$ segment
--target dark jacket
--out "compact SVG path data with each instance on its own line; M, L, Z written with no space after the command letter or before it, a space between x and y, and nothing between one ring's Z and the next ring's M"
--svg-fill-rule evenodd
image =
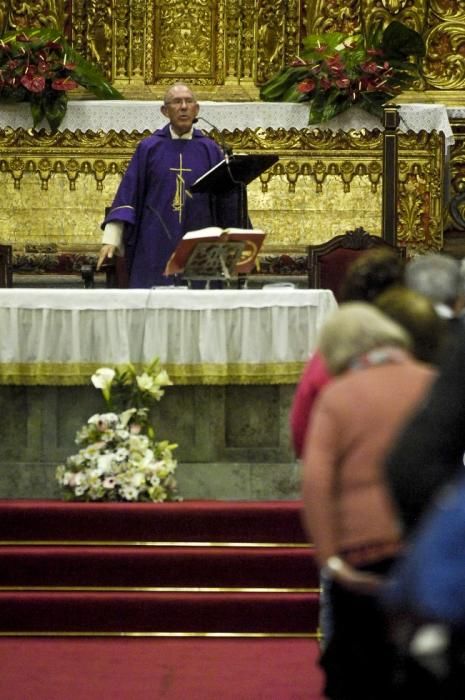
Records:
M407 533L416 525L420 517L432 501L435 494L463 468L463 457L465 450L465 328L461 328L457 334L453 350L440 369L440 373L420 409L402 432L391 451L386 463L388 482L404 523Z

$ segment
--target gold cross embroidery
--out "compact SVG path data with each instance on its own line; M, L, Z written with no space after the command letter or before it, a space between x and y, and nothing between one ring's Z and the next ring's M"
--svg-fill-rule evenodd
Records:
M185 188L185 182L183 176L183 172L189 172L193 169L183 167L182 158L182 154L180 154L179 168L170 168L170 170L176 172L176 188L175 195L173 201L173 210L178 212L179 218L179 222L183 221L182 220L182 213L185 200L186 191Z

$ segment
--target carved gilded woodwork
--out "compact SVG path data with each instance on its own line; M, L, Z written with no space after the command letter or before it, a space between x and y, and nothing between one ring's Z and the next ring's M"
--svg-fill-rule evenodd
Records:
M383 135L379 130L339 132L315 129L269 129L211 131L211 136L229 145L236 151L254 153L266 151L279 154L280 160L248 187L249 210L253 224L268 231L264 255L274 251L303 251L308 244L321 242L354 226L354 222L377 235L381 235L381 216ZM139 140L149 132L63 132L53 133L6 129L0 129L0 187L10 206L1 212L1 239L13 243L16 258L40 256L71 250L84 254L95 253L100 245L100 223ZM415 134L401 137L399 149L400 179L399 238L414 249L420 249L423 240L432 248L440 247L442 239L441 217L442 197L441 143L437 135Z
M197 78L215 84L221 76L217 75L217 52L218 38L214 29L218 26L224 26L223 8L218 1L210 2L203 0L187 5L176 0L165 0L161 2L154 2L155 12L154 34L157 39L157 50L153 56L154 68L153 74L156 82L172 82L180 74L190 81Z
M395 19L411 26L424 35L427 52L421 67L424 81L416 88L446 91L463 89L465 78L464 60L465 8L462 0L259 0L199 0L187 4L182 0L38 0L27 2L20 0L0 0L0 31L38 24L65 28L76 48L87 58L96 61L127 97L147 98L160 97L167 83L182 80L196 84L202 97L209 96L215 99L258 99L258 87L299 52L302 40L307 33L334 31L366 33L379 23L384 25Z
M73 44L83 56L97 62L128 99L158 99L173 80L185 80L195 85L200 99L229 100L258 100L259 86L297 54L304 36L311 32L366 32L376 23L399 19L418 29L425 38L428 53L421 65L423 80L408 96L414 101L435 101L463 105L465 70L465 10L463 0L235 0L198 0L192 3L167 0L0 0L0 32L29 23L64 27ZM321 242L335 233L360 225L372 233L381 234L382 136L378 133L332 134L323 130L248 129L211 135L240 151L270 150L281 155L275 167L248 187L252 220L270 232L267 240L269 247L298 249L310 242ZM2 240L12 241L17 249L39 255L38 246L52 246L55 251L72 247L94 252L100 240L99 224L105 207L110 203L121 175L142 134L65 132L54 135L7 129L0 131L0 186L11 206L0 213ZM453 126L456 143L450 154L450 205L443 205L443 145L438 134L399 137L399 182L398 237L414 250L441 247L443 225L465 228L465 125L457 119Z
M446 3L434 1L431 5L428 24L428 30L426 34L427 55L423 63L423 69L425 77L429 86L445 90L459 90L465 88L465 57L464 53L465 31L465 8L461 2L450 2Z
M19 28L25 26L47 25L59 28L63 28L65 24L66 12L66 7L67 3L63 0L35 0L32 2L25 2L22 0L2 0L0 3L0 28Z
M447 198L448 206L446 213L447 217L445 227L463 231L465 231L465 120L456 120L452 122L455 142L451 149L449 166L451 175L450 178L450 191Z
M443 194L445 185L444 156L444 136L436 132L428 133L424 132L416 133L399 134L398 177L398 208L397 241L406 244L410 254L424 252L428 250L440 250L443 245Z
M360 31L362 22L361 13L361 0L349 0L345 2L338 0L315 0L309 3L308 16L308 33L323 33L331 31L339 31L345 33L354 33Z
M361 27L363 32L368 32L378 25L387 26L391 21L396 20L410 26L420 33L424 34L426 18L428 12L429 0L361 0L360 5L360 12L362 19Z

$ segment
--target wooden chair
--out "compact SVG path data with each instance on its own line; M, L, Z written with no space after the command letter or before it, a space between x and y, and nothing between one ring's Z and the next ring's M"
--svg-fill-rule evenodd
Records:
M13 249L11 245L5 244L0 244L0 288L9 287L13 287L13 276L12 267Z
M312 245L308 246L308 288L318 288L331 289L339 302L340 298L340 287L348 268L356 258L369 249L376 248L384 248L396 252L400 257L406 259L406 248L394 246L380 237L367 233L362 227L335 237L321 244Z
M120 256L116 256L110 260L108 260L100 267L101 271L105 273L106 279L105 284L106 288L117 288L126 289L129 285L129 278L125 259Z
M129 277L125 258L121 256L115 256L111 259L107 259L101 267L101 271L105 273L106 277L106 282L105 284L106 288L128 288L129 284ZM105 207L105 218L111 210L111 207Z

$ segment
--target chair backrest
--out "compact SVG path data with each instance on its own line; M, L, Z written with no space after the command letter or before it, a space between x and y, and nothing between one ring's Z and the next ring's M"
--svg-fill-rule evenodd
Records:
M0 287L13 287L13 249L11 245L5 244L0 244Z
M380 237L367 233L362 227L335 237L323 243L308 246L308 288L318 288L331 289L339 302L340 287L349 266L366 250L372 248L385 248L394 251L402 258L406 257L406 248L392 245Z

